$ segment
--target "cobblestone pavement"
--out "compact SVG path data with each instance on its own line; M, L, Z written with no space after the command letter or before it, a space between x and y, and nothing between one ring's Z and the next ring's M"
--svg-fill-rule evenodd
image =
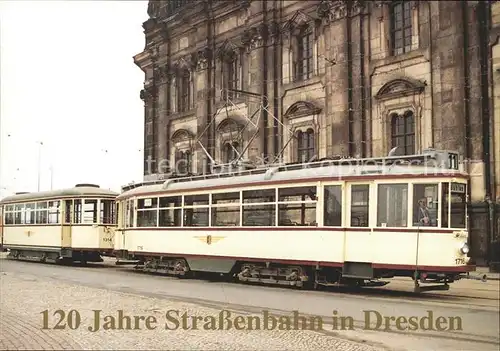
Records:
M192 303L172 302L167 299L160 299L87 287L76 284L61 283L49 277L41 277L25 273L0 272L0 348L4 350L39 350L80 349L93 350L116 349L166 349L231 350L343 350L355 351L362 350L374 351L382 348L339 338L326 331L290 330L219 330L212 331L187 329L165 330L165 315L168 310L178 310L189 315L206 316L218 316L220 310L212 309ZM93 310L102 310L102 315L109 314L117 315L117 310L122 310L128 315L153 316L158 320L158 328L154 330L102 330L93 333L87 328L93 325ZM60 325L66 325L66 329L56 330L43 330L43 310L48 310L48 326L53 329L59 318L53 314L57 310L65 311L66 317ZM76 321L75 316L69 317L70 310L76 310L81 318L80 326L70 323ZM239 314L233 311L233 316Z

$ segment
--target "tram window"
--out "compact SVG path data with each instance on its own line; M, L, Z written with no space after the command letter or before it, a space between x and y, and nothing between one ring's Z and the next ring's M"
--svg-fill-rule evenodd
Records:
M159 199L159 206L160 208L164 208L181 207L182 205L182 197L180 196L173 196L169 197L163 197Z
M73 223L77 224L82 223L82 200L77 199L79 200L73 200L74 206L74 208Z
M260 203L275 202L276 200L276 189L273 188L271 189L253 190L243 191L243 203Z
M185 195L184 198L184 206L200 206L209 205L209 195L207 194L202 194L198 195Z
M36 215L35 208L36 208L35 203L28 203L30 204L26 204L25 211L25 216L24 223L27 224L35 224Z
M144 210L138 210L137 213L137 227L157 227L157 211L156 209L152 210L148 210L142 209Z
M408 225L407 221L408 215L408 184L385 184L378 186L377 222L377 226L386 227L407 227Z
M226 207L222 207L212 207L211 211L212 213L212 217L211 226L240 226L240 206L230 206Z
M176 227L180 227L181 225L181 209L177 209L170 208L166 209L160 209L159 212L159 226L162 227L169 227L173 226Z
M459 183L451 183L450 194L451 211L450 226L452 228L466 228L466 185Z
M307 186L303 187L283 188L278 189L278 193L279 197L278 202L300 201L305 201L316 200L317 188L316 186Z
M144 209L157 208L158 206L158 198L146 198L144 199L138 199L138 209Z
M342 186L338 185L331 186L324 186L324 226L342 226Z
M105 224L114 224L115 222L115 210L114 201L110 200L101 200L100 203L100 223Z
M415 184L413 187L413 226L429 226L436 227L438 224L438 184Z
M97 223L97 200L92 200L86 199L84 200L83 209L83 223Z
M351 185L351 218L350 222L351 227L369 227L369 185Z
M48 222L48 217L47 202L37 202L36 205L36 224L47 224Z
M24 208L24 204L17 204L19 205L15 205L15 214L14 223L17 224L24 224L24 218L23 214Z
M70 224L71 222L71 216L72 200L65 200L65 222L66 224Z
M292 204L279 204L279 208L278 219L279 226L317 226L316 217L316 203L294 203Z
M125 227L133 227L134 216L134 211L133 200L129 200L131 201L126 201L125 216Z
M60 201L51 201L50 203L49 201L48 219L48 223L51 224L56 224L60 222Z
M5 224L8 225L13 225L14 223L14 212L6 212L5 215Z
M123 204L122 202L116 202L115 205L114 212L115 210L115 223L113 224L117 224L120 228L124 226L124 220L126 215L125 214Z
M222 205L226 204L229 205L234 204L232 205L239 204L240 202L240 193L238 192L232 192L230 193L224 193L212 194L212 204Z
M209 207L205 208L184 208L184 226L189 227L209 227Z
M275 226L276 210L275 204L266 205L259 205L243 206L243 226Z

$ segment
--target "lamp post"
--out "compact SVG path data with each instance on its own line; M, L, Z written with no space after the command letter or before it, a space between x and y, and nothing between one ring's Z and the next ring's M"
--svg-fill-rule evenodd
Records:
M53 188L53 174L54 168L53 170L53 166L52 163L49 169L50 171L50 189L52 192Z
M38 181L37 190L39 193L40 189L41 171L41 155L43 143L42 141L37 141L38 145L39 143L38 161Z
M2 186L2 178L3 172L2 172L4 168L2 167L3 157L3 142L4 138L2 138L1 127L1 118L0 120L0 187L0 194L1 194L1 190L6 190L8 189L4 186ZM6 134L6 137L9 138L11 137L11 134Z

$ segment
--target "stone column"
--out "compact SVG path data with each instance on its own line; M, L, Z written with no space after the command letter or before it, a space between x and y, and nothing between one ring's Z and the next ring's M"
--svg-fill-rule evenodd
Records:
M164 67L160 67L155 70L155 79L158 92L156 111L155 129L157 149L157 159L158 165L163 164L168 165L169 153L168 146L169 140L169 136L167 132L167 127L169 122L168 107L168 76ZM164 166L162 172L169 172Z
M209 107L208 100L210 96L208 62L210 58L210 52L207 47L196 54L196 63L195 82L197 98L196 111L197 119L198 123L197 128L196 139L199 139L205 150L210 151L209 143L210 133L210 128L207 129L208 124L213 116L209 116ZM196 162L196 168L195 172L200 173L204 173L208 171L207 165L210 161L202 147L197 143L194 148L193 162Z
M323 17L323 24L325 33L325 37L330 39L325 41L325 73L326 79L325 92L328 110L325 113L326 124L328 127L327 149L329 155L348 155L349 149L349 126L348 73L347 46L347 38L346 9L344 3L340 2L330 9L327 15Z
M269 162L272 162L280 150L279 133L278 123L276 119L279 119L279 99L275 100L278 96L279 92L279 88L275 90L275 82L279 82L279 80L281 75L278 56L276 54L277 51L281 50L279 43L279 23L273 22L268 25L269 41L269 45L267 46L266 61L268 75L267 76L267 83L268 109L269 111L267 125L267 151L269 156Z
M252 28L247 34L249 40L248 45L248 64L249 70L248 87L248 91L259 94L264 94L264 87L266 79L263 66L265 62L264 47L266 31L265 24L256 28ZM258 125L259 130L259 134L251 143L248 149L248 156L251 161L259 163L262 157L266 157L265 153L266 147L266 133L265 129L267 125L264 118L265 114L261 113ZM248 117L250 117L260 108L260 104L256 96L247 96L246 99L248 107ZM254 134L256 130L250 123L247 135L245 139L249 140ZM253 120L255 124L259 113L258 111Z

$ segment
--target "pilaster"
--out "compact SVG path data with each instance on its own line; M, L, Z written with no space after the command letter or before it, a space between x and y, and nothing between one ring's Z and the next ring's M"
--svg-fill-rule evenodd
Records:
M263 96L265 93L264 88L267 79L266 75L268 67L266 66L265 45L267 34L267 27L264 23L245 32L243 40L247 47L248 59L248 70L249 74L247 83L249 91ZM252 141L248 148L248 155L249 159L255 162L260 162L261 158L267 156L266 144L267 126L267 114L261 113L258 127L259 135ZM251 117L260 107L260 103L257 97L246 98L248 107L248 117ZM255 132L255 128L249 128L246 138L248 141Z
M197 138L201 137L200 141L205 148L213 155L211 151L211 130L206 130L212 118L209 113L209 106L208 101L211 97L211 90L209 84L209 72L208 68L212 53L208 48L204 48L196 53L193 58L196 63L195 75L196 97L196 113L198 122L197 129ZM193 161L196 162L197 168L196 172L203 173L208 169L206 167L209 161L204 150L195 145L195 149L198 150L193 157Z

